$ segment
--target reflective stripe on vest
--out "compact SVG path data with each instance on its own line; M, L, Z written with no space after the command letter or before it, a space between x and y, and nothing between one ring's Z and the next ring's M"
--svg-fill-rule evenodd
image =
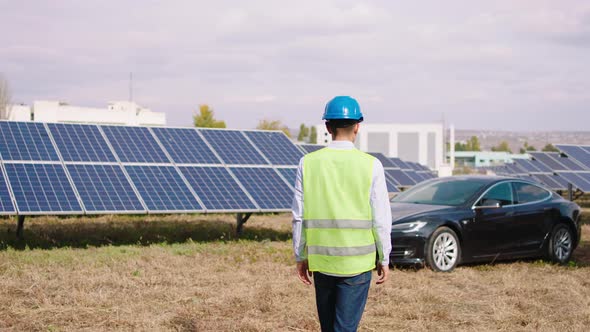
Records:
M303 227L307 245L307 252L310 271L316 271L342 275L350 275L369 271L375 267L376 253L375 240L372 229L372 210L370 204L370 193L372 181L374 157L354 149L340 150L327 148L305 155L303 165L303 200L304 206Z

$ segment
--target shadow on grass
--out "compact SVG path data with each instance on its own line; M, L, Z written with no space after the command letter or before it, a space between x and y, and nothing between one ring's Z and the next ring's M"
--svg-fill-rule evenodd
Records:
M127 216L115 218L102 216L94 218L90 217L76 218L54 218L36 219L29 216L25 222L24 240L17 240L15 232L16 228L16 219L3 220L0 224L0 251L9 248L20 250L25 248L36 249L47 249L67 247L81 248L111 245L140 245L144 246L161 243L181 243L191 240L197 242L232 241L240 239L258 241L285 241L291 238L291 232L259 227L253 227L246 223L242 235L238 237L235 229L237 223L228 221L229 216L222 216L218 218L178 217L147 218L139 216Z

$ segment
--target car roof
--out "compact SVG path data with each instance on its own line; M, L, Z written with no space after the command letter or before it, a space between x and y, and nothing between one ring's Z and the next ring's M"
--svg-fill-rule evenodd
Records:
M456 176L452 176L439 178L436 178L441 181L459 181L472 180L476 180L490 184L506 180L530 182L529 180L519 178L511 177L498 176L478 175L460 175Z

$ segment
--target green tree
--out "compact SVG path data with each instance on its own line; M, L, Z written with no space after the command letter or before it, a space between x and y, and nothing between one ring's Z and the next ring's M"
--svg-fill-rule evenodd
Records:
M309 138L309 143L312 144L317 144L317 130L315 126L311 126Z
M277 120L272 120L274 121L264 119L259 122L259 123L256 128L256 129L263 130L280 130L284 132L290 139L291 135L291 134L288 127L287 126L282 124L281 121Z
M498 144L498 145L491 148L492 151L499 152L505 152L512 153L512 150L511 150L507 141L503 141Z
M525 145L521 148L520 148L519 152L522 154L526 153L530 151L537 151L535 147L527 144L529 143L525 141L524 144Z
M214 117L214 110L206 104L200 104L199 107L199 113L193 115L194 127L213 128L226 128L225 122L221 120L216 120Z
M467 150L465 151L481 151L480 143L478 137L474 136L472 136L466 143L465 149Z
M310 133L309 132L309 127L306 127L305 124L302 123L300 126L299 133L297 139L299 141L306 141Z
M544 146L542 150L544 152L559 152L559 151L553 144L549 143Z

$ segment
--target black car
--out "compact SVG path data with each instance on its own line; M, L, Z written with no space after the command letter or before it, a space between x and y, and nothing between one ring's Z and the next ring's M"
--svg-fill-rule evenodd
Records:
M392 216L392 252L390 257L392 264L425 264L435 271L452 271L459 263L544 256L560 264L567 263L580 240L580 207L537 183L515 178L480 176L459 176L428 180L394 197L391 202Z

